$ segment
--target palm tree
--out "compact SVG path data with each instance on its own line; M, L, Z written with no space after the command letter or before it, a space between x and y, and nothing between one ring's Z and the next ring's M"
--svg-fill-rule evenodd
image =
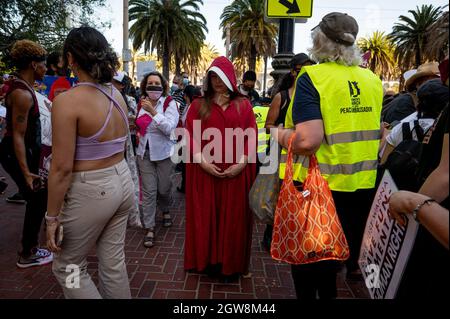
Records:
M449 45L449 11L445 11L439 19L428 28L426 36L428 40L427 45L424 50L426 57L430 60L434 60L438 61L442 60L445 55Z
M264 17L264 10L265 0L234 0L229 6L225 7L221 17L221 28L223 28L223 38L226 38L226 26L230 27L233 57L244 57L248 62L248 66L250 70L255 70L257 59L261 57L269 57L274 55L276 51L276 40L278 29L275 24L267 22Z
M183 60L200 54L200 50L201 44L205 38L206 26L206 20L200 12L199 4L203 4L203 0L130 0L129 21L136 21L130 28L130 35L133 40L133 47L136 51L143 46L145 53L156 50L158 57L162 59L163 65L163 74L167 79L169 76L170 62L173 57L178 71Z
M390 79L394 77L396 72L396 62L394 56L395 48L389 36L384 33L385 32L375 31L370 38L362 38L358 40L358 46L362 52L367 52L369 51L371 55L369 61L368 60L370 70L384 79Z
M201 81L205 75L207 70L210 66L213 60L219 56L220 54L216 47L209 43L204 43L201 48L200 58L197 63L189 65L190 66L185 66L185 70L190 74L193 81L194 85L197 85L198 81Z
M219 57L220 53L219 52L215 46L209 43L204 43L201 49L201 59L200 59L198 64L197 65L197 70L199 74L203 74L204 75L214 59L218 57Z
M427 39L426 34L427 29L434 23L442 13L442 8L431 5L422 5L422 8L416 7L416 10L409 10L408 12L413 16L412 18L402 15L398 18L401 22L394 25L391 35L393 42L398 46L395 53L404 70L414 65L416 68L424 62L424 50L429 40Z

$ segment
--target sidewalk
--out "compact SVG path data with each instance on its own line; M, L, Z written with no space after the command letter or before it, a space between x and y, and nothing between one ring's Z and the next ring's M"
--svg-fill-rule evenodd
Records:
M127 230L126 245L126 260L132 295L133 298L154 299L295 299L295 293L290 273L290 266L273 261L268 253L262 249L260 243L265 226L257 221L254 230L252 253L250 271L254 277L229 284L222 284L203 275L185 273L183 269L184 224L184 196L175 191L175 199L172 214L174 218L174 225L168 229L161 227L163 216L157 215L156 244L151 250L142 246L143 230L131 228ZM16 188L12 181L7 179L9 186L4 195L0 195L0 299L7 298L23 299L28 298L36 299L43 298L63 298L62 290L52 274L50 265L22 270L16 268L17 252L20 248L21 231L25 206L6 203L5 198L15 193ZM369 298L363 282L347 282L340 273L338 281L338 298ZM88 258L88 269L96 284L98 279L97 270L97 261L94 250ZM7 176L0 166L0 176ZM41 243L46 243L43 231ZM180 176L173 177L178 181Z

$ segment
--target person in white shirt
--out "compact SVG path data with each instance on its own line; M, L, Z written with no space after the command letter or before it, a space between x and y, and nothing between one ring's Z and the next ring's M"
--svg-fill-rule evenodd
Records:
M142 181L142 192L143 196L142 209L144 227L147 231L144 241L144 246L149 248L154 246L155 235L154 231L157 201L163 214L163 227L169 227L173 224L169 212L169 208L172 201L172 185L170 177L174 166L171 159L174 149L175 142L171 137L179 121L179 112L176 103L168 94L169 90L168 81L158 72L151 72L145 76L141 83L142 96L138 110L136 122L139 140L137 151L138 163Z
M404 139L403 132L403 123L409 123L409 128L412 134L412 140L421 141L418 137L417 131L420 131L422 138L433 125L436 119L447 104L449 97L449 93L448 88L441 83L440 79L435 80L431 80L422 85L418 91L417 94L419 101L417 107L418 111L401 120L400 124L396 125L386 138L386 144L384 150L381 151L381 164L385 163L392 152Z

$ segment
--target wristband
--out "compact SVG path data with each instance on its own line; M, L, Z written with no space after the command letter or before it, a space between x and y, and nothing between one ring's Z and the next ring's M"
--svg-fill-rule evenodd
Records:
M429 204L433 202L437 202L435 200L430 198L430 199L425 200L425 201L418 205L417 206L413 211L413 216L416 221L419 222L418 217L419 216L417 216L420 210L424 205Z
M58 216L48 216L48 212L46 212L45 215L45 220L48 222L54 222L58 221Z

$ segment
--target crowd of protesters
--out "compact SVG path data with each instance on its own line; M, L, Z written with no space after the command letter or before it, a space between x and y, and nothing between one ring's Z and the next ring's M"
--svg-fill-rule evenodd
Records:
M308 174L309 157L315 154L323 177L327 180L350 251L350 257L344 263L332 260L292 266L292 278L299 299L332 299L337 297L336 279L339 270L345 267L348 279L361 278L358 259L365 227L379 181L385 169L389 169L400 191L390 196L389 213L398 223L404 223L404 215L412 214L419 223L419 229L396 298L444 298L449 295L448 266L448 55L441 63L429 62L405 73L406 91L394 96L384 91L381 80L369 70L362 67L361 54L355 44L359 29L357 22L349 15L335 12L325 16L312 33L313 46L309 55L302 53L291 58L290 70L271 90L270 105L255 91L256 73L249 69L239 85L233 64L225 57L216 58L205 75L202 88L191 85L187 73L176 75L171 83L157 70L146 74L136 89L131 78L120 70L118 59L103 35L89 26L73 29L65 40L62 52L49 54L37 43L27 40L17 41L10 50L11 60L16 71L2 80L0 115L0 163L18 187L17 199L26 202L21 250L16 266L25 268L53 263L53 273L62 287L66 298L131 298L125 259L125 236L127 227L143 228L142 244L150 249L156 245L156 213L162 213L162 226L169 228L174 224L171 209L173 194L174 153L184 154L177 166L183 174L178 190L186 197L185 271L208 274L229 283L240 276L251 277L250 261L254 216L249 203L249 194L261 165L256 159L258 139L268 140L269 134L283 149L278 169L280 186L285 180L287 151L290 145L295 158L293 181L300 192ZM417 158L405 159L417 165L402 171L398 156L409 140L422 145ZM99 288L95 285L87 271L87 255L95 247L99 263ZM80 267L80 289L70 289L65 285L68 264ZM236 139L225 140L229 128L248 132L241 150ZM34 90L46 75L56 77L46 96ZM268 222L262 244L270 252L273 225ZM43 219L46 223L47 243L44 249L37 240ZM6 180L0 176L0 194L7 188ZM217 135L221 141L218 147L210 148Z

